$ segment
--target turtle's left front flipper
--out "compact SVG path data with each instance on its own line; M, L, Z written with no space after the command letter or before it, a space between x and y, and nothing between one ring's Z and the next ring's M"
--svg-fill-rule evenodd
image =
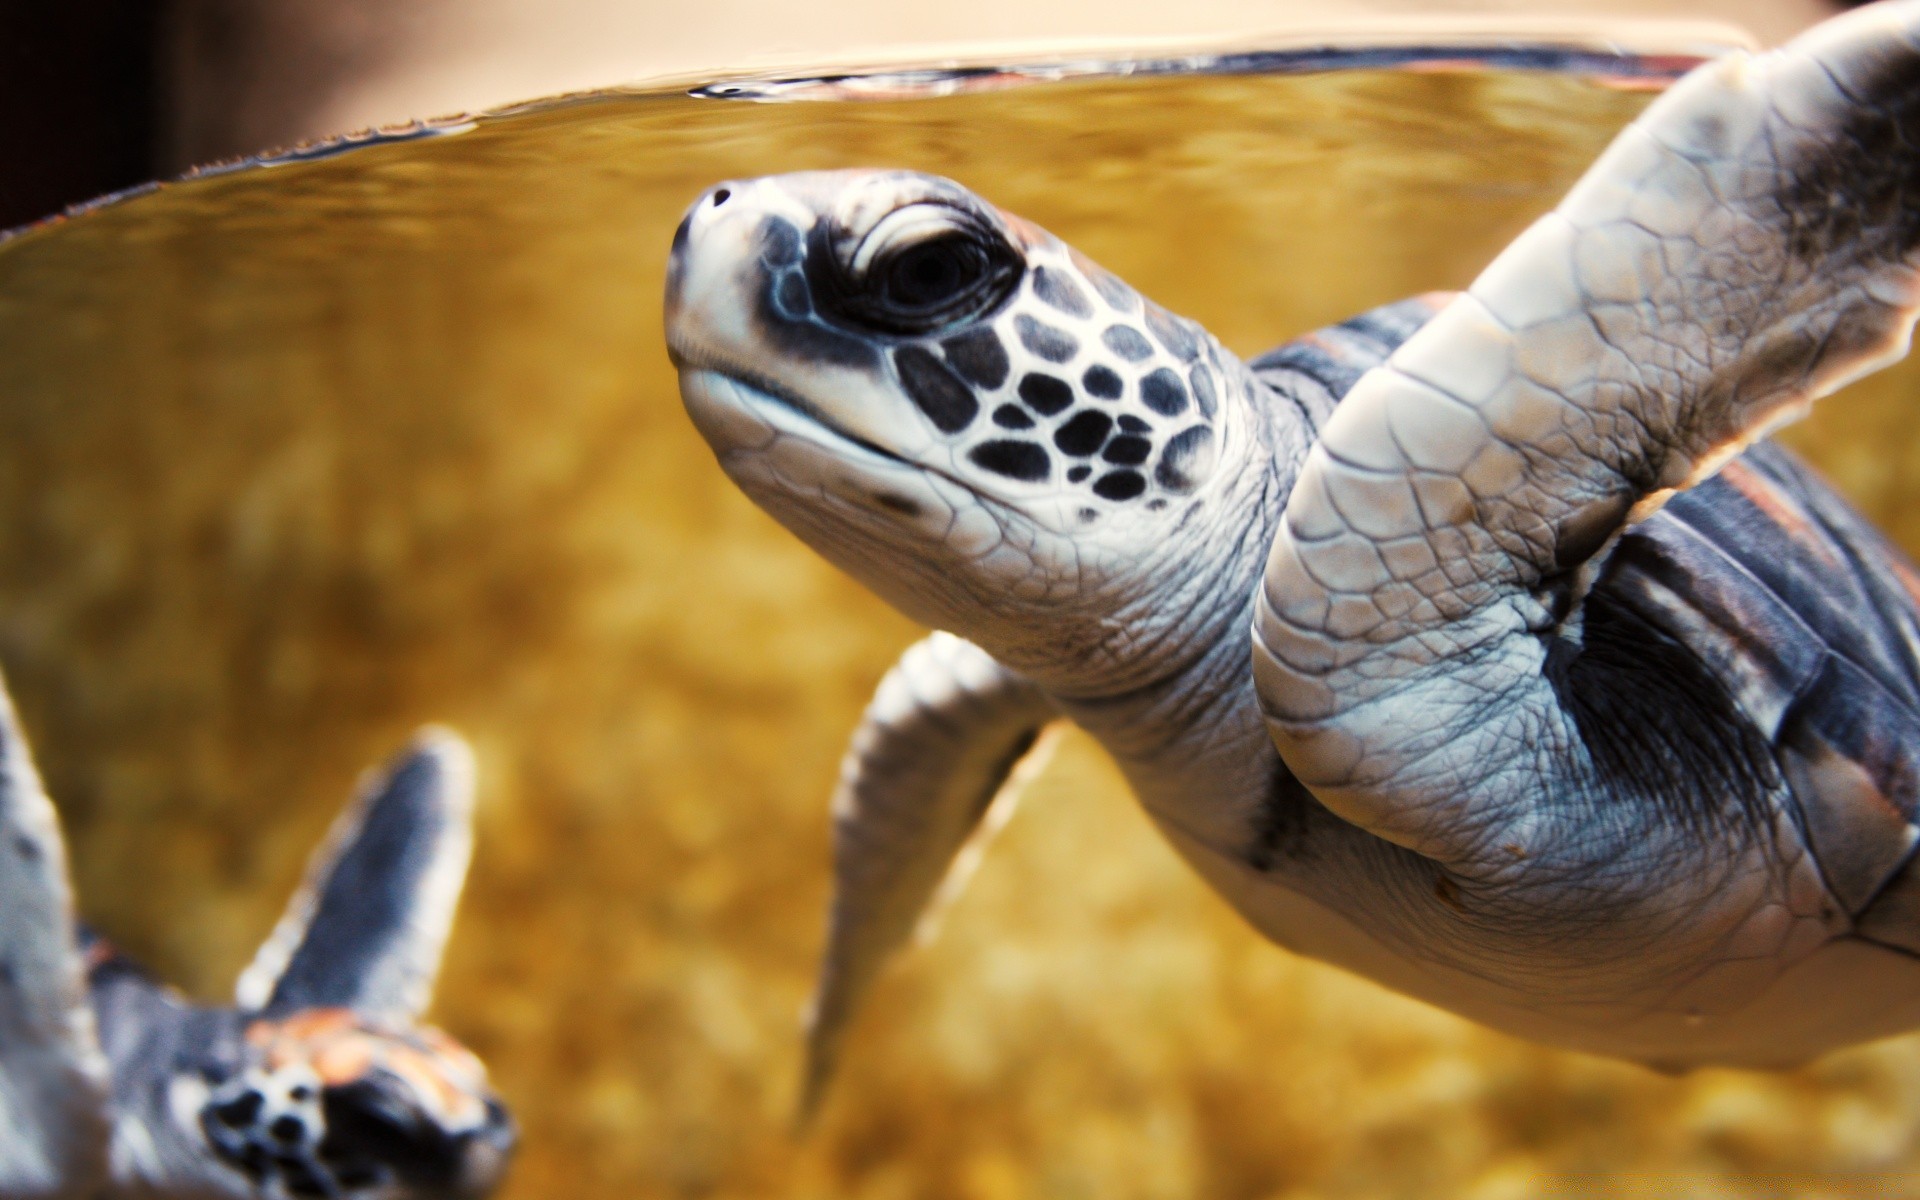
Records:
M985 842L1007 817L1021 787L1045 759L1044 729L1057 715L1040 689L971 643L947 633L936 633L910 647L882 680L847 750L834 800L834 891L826 951L809 1020L806 1070L800 1108L803 1119L813 1111L831 1077L841 1038L861 999L884 963L963 886Z
M1920 297L1920 0L1892 0L1837 18L1770 55L1729 57L1701 68L1652 105L1608 150L1555 211L1519 238L1464 294L1359 383L1336 411L1298 479L1269 559L1256 622L1255 670L1271 733L1286 763L1340 816L1461 872L1501 872L1555 837L1568 853L1607 854L1596 839L1633 836L1636 820L1595 821L1593 813L1643 814L1633 806L1595 807L1613 786L1594 737L1640 739L1620 761L1655 780L1684 777L1733 803L1757 781L1739 776L1734 735L1710 722L1691 724L1657 674L1630 685L1654 729L1589 723L1554 681L1549 655L1579 644L1579 603L1619 531L1824 394L1905 354Z
M0 1196L22 1200L91 1200L107 1180L110 1124L108 1066L99 1043L82 956L78 948L65 848L55 811L43 788L9 697L0 686Z

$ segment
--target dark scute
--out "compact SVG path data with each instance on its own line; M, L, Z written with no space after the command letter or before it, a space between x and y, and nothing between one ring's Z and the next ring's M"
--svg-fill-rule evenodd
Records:
M1142 434L1151 432L1153 427L1150 423L1132 414L1124 414L1118 417L1118 426L1121 431L1128 433Z
M1148 326L1154 336L1167 351L1183 361L1191 361L1199 352L1199 342L1187 323L1158 306L1149 303L1146 307L1145 318Z
M761 259L770 266L779 267L791 266L799 262L801 255L801 237L797 228L785 219L778 217L768 217L760 229Z
M1041 481L1049 475L1051 458L1043 448L1033 443L1013 440L994 440L980 444L969 451L968 458L983 469L1023 481Z
M1204 362L1194 366L1189 375L1193 395L1202 417L1209 420L1215 416L1217 409L1217 397L1210 369Z
M1074 398L1073 388L1063 380L1038 372L1024 375L1017 390L1021 398L1036 411L1043 415L1051 416L1064 411L1072 405Z
M250 1089L234 1099L215 1106L211 1109L212 1115L225 1125L238 1127L250 1124L256 1120L264 1103L264 1097L256 1090Z
M305 1123L297 1116L287 1114L277 1118L269 1125L268 1132L274 1140L285 1143L298 1142L304 1138L306 1131Z
M1135 498L1145 492L1146 482L1143 476L1137 471L1123 469L1108 472L1095 481L1092 488L1096 495L1111 501L1123 501Z
M1063 363L1074 357L1078 349L1078 342L1072 335L1025 314L1020 314L1015 317L1015 327L1020 339L1027 349L1037 356L1049 362Z
M1009 358L998 336L991 328L982 327L943 340L941 345L949 364L965 379L986 388L998 388L1005 382L1010 371Z
M1078 457L1088 456L1098 451L1111 429L1112 422L1107 414L1093 409L1077 413L1056 431L1053 439L1056 446L1065 453Z
M1109 367L1097 364L1088 368L1083 377L1082 384L1089 393L1099 399L1118 399L1122 393L1124 384L1120 376Z
M1548 646L1545 672L1563 709L1572 716L1595 770L1593 802L1616 812L1638 811L1637 798L1678 826L1703 832L1723 832L1741 823L1755 830L1769 819L1762 810L1767 793L1779 782L1767 740L1739 711L1733 699L1690 649L1602 587L1597 587L1584 605L1582 642L1556 637Z
M1086 296L1072 280L1056 270L1042 266L1034 268L1032 274L1034 292L1041 301L1058 310L1079 318L1091 317L1093 311L1092 306Z
M1021 430L1032 428L1035 423L1033 419L1025 410L1010 404L1004 404L997 407L992 414L992 419L995 424L1003 428Z
M777 305L785 315L795 318L803 318L811 314L811 305L804 278L800 273L791 271L782 274L776 287L775 297Z
M1138 436L1125 435L1114 438L1108 442L1102 454L1104 460L1115 465L1130 466L1137 466L1146 461L1152 450L1152 443L1147 439Z
M1185 386L1177 375L1169 368L1159 368L1145 377L1140 384L1141 400L1149 409L1163 416L1175 416L1185 411L1188 405L1188 398Z
M1083 481L1090 476L1092 470L1091 466L1083 464L1071 467L1067 473L1068 482L1078 483Z
M1181 432L1168 441L1155 472L1155 480L1163 488L1178 493L1190 492L1211 469L1214 458L1214 435L1210 426L1196 425Z
M1102 333L1102 341L1107 348L1129 362L1142 362L1153 354L1152 347L1144 335L1132 327L1123 325L1112 325Z
M978 416L979 404L970 388L929 351L919 346L904 346L896 349L893 356L903 387L914 402L942 432L951 434L965 429Z

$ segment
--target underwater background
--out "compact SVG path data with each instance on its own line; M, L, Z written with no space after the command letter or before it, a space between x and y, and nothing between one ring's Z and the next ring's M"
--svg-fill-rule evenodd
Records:
M1920 1194L1920 1038L1895 1039L1776 1076L1711 1070L1679 1078L1514 1041L1263 943L1175 860L1090 740L1069 736L939 933L877 987L816 1128L792 1132L801 1014L820 942L827 883L827 799L844 741L879 674L920 631L823 564L733 491L682 414L659 330L663 256L683 205L720 178L810 167L884 163L940 171L1049 228L1245 355L1411 292L1461 285L1564 188L1649 95L1620 79L1454 68L1083 80L914 101L775 105L622 94L527 110L435 136L198 178L0 244L0 654L67 828L84 915L194 995L224 997L358 773L433 719L473 738L482 770L478 849L434 1015L484 1056L524 1127L506 1197L1212 1198L1633 1196L1872 1197ZM1787 435L1909 550L1920 550L1920 371L1910 365L1864 383Z

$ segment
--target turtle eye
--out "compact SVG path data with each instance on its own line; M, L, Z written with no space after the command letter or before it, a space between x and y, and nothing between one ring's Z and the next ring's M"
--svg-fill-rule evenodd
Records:
M923 201L896 208L877 221L856 243L844 263L836 264L832 279L814 281L825 310L846 323L889 334L914 336L927 334L977 318L997 307L1014 291L1024 271L1024 260L986 216L951 204Z
M958 234L914 245L894 256L886 265L884 278L880 281L888 304L902 311L936 309L978 286L988 273L989 264L982 248Z

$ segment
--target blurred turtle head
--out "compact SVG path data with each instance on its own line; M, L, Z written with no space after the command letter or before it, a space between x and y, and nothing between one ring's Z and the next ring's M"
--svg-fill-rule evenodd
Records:
M1167 313L1054 237L945 179L904 171L845 171L786 175L717 185L693 204L675 235L666 292L666 332L689 413L731 477L776 519L912 617L1004 645L981 621L1033 628L1036 618L1082 607L1108 610L1162 566L1172 535L1212 500L1237 431L1228 390L1243 388L1244 369L1197 325Z
M247 1024L236 1070L198 1090L194 1119L216 1156L247 1177L259 1194L276 1197L350 1197L371 1200L463 1200L488 1194L500 1181L516 1139L513 1122L488 1085L484 1067L475 1055L442 1033L425 1027L386 1028L344 1009L316 1009L279 1019L259 1018Z

